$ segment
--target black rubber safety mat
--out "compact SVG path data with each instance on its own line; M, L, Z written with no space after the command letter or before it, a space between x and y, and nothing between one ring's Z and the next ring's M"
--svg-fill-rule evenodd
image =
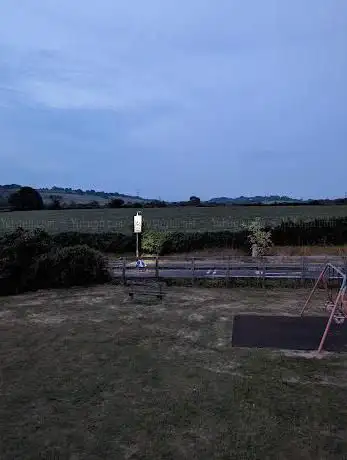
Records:
M300 317L296 316L244 315L236 315L234 321L232 339L232 346L236 347L257 348L269 348L299 350L317 350L329 317L307 316ZM333 320L322 350L336 352L347 352L347 319L342 325L337 325Z

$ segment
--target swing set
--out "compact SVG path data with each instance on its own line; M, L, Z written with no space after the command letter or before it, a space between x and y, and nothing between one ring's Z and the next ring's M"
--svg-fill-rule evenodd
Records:
M307 310L308 305L312 298L314 293L322 286L327 292L327 300L325 304L325 310L331 313L330 314L318 348L318 354L322 351L325 341L333 321L338 325L342 325L347 318L347 314L346 275L337 267L329 263L327 263L317 279L313 288L302 309L300 316L302 317Z

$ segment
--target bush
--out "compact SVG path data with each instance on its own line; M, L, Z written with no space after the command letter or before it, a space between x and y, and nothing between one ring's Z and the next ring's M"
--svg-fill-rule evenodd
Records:
M111 253L135 252L135 239L134 235L127 235L120 233L95 233L63 232L53 236L54 244L58 246L63 247L78 245L86 245L102 252Z
M107 267L107 261L101 253L85 245L62 247L57 246L53 238L42 230L28 231L20 228L11 234L7 234L0 238L0 295L9 295L41 288L60 287L78 285L86 285L105 282L110 279Z
M248 244L247 241L247 232L243 231L235 233L230 231L214 232L189 232L191 233L175 232L148 231L143 233L142 242L142 251L148 253L161 255L173 253L178 253L211 248L233 247L234 248L246 248Z
M14 233L4 235L0 240L0 271L1 277L0 294L11 294L30 290L33 279L33 274L31 268L36 258L52 249L52 241L49 235L45 232L38 229L32 232L18 228Z
M229 247L237 249L243 249L249 251L249 230L243 230L235 232L230 231L202 232L170 232L145 230L142 237L142 247L144 252L152 253L160 255L213 248L224 248ZM324 245L341 245L347 243L347 218L333 218L329 219L318 219L308 222L301 221L297 222L283 222L279 225L273 228L268 227L263 228L265 232L271 231L273 244L277 246Z
M142 234L141 243L141 248L142 252L150 254L162 255L164 249L165 243L171 240L171 233L166 232L146 231Z
M69 247L59 248L40 256L35 262L33 269L36 288L65 287L103 283L110 281L110 275L108 271L108 263L106 258L99 252L85 245L78 245Z

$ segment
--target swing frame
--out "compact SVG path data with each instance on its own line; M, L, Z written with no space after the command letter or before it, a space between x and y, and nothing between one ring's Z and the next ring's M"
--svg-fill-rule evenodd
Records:
M337 324L343 324L345 318L347 318L347 309L343 306L344 298L346 291L346 282L347 276L339 268L335 266L330 263L327 263L321 272L302 309L300 314L301 318L307 309L309 303L318 287L319 283L324 280L324 277L328 271L329 275L328 282L331 277L330 275L332 271L339 276L333 278L342 280L340 285L336 299L332 302L332 306L330 315L328 319L326 327L323 334L317 351L319 354L322 350L333 319L334 319ZM340 316L336 316L336 312L340 312Z

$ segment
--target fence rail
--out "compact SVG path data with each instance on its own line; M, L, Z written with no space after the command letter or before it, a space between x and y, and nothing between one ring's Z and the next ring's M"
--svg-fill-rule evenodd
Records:
M198 279L216 279L220 278L228 280L234 278L277 279L296 279L304 281L316 279L324 266L330 261L347 274L347 257L330 257L305 256L301 257L287 257L283 258L271 257L254 258L250 257L205 258L199 257L185 258L185 259L161 257L145 257L146 269L137 269L134 260L123 258L110 261L109 266L114 278L123 278L124 283L129 278L139 277L148 278L176 278L197 280Z

